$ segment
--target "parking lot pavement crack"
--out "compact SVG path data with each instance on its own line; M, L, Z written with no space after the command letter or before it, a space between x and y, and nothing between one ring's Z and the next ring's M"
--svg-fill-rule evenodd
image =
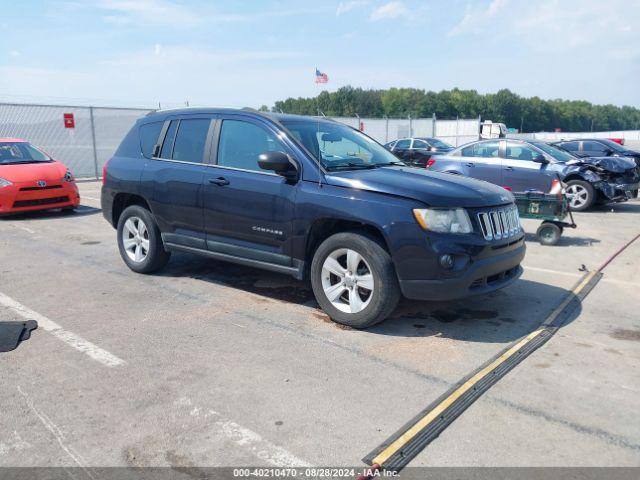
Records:
M19 386L17 386L17 390L24 399L28 407L31 411L38 419L46 429L53 436L60 447L73 462L84 471L85 474L93 480L96 480L96 478L89 469L86 462L80 454L69 444L62 431L47 415L36 407L31 397Z

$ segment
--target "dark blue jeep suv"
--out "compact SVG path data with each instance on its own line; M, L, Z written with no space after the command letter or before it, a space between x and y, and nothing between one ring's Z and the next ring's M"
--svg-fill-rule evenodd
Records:
M121 256L130 269L146 274L164 267L172 251L184 251L292 275L298 279L309 278L318 303L333 320L360 329L384 320L395 308L401 294L411 299L445 300L489 292L512 283L521 273L520 264L525 254L524 236L512 195L504 189L481 181L409 168L378 143L357 130L331 120L289 115L264 114L253 110L185 109L155 112L137 121L103 171L102 214L116 229Z

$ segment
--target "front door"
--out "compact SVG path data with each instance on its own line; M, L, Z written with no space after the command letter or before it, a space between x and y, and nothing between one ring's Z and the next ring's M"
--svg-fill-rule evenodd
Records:
M552 182L555 177L555 173L548 170L547 164L532 161L542 153L525 144L518 142L507 141L504 154L503 167L503 186L508 188L515 192L538 191L547 193L551 190Z
M292 266L290 246L296 186L277 174L260 169L257 156L268 151L282 151L291 155L291 151L279 139L275 130L269 125L258 120L240 115L230 115L222 118L216 129L217 149L212 153L213 163L208 169L204 181L204 214L207 248L215 252L285 266Z

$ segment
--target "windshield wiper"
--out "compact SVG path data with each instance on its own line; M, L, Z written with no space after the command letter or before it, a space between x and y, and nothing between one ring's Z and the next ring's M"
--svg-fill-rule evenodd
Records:
M30 160L23 160L21 161L14 161L4 162L0 162L0 165L7 165L20 164L39 163L46 163L50 161Z
M376 168L376 165L370 164L365 164L349 162L350 163L334 165L326 166L327 170L340 169L369 169Z
M400 161L392 161L394 162L379 163L375 164L375 167L381 167L388 166L399 165L406 166L406 164L404 162Z

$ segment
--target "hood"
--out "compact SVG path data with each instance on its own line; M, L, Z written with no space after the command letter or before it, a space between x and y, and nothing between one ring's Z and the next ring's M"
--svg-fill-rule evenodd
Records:
M608 156L610 157L583 157L565 162L567 166L592 166L597 167L612 173L623 173L628 170L636 167L636 164L634 160L628 158L622 157Z
M64 176L67 170L66 166L59 162L55 161L51 162L43 162L23 164L14 164L4 165L0 164L0 177L15 183L36 182L40 180L44 180L48 183L56 182L60 182Z
M451 174L428 171L409 167L394 166L365 170L354 170L328 173L325 177L328 184L336 186L352 188L394 195L413 199L434 207L484 207L505 204L513 201L513 195L501 187L486 182Z

